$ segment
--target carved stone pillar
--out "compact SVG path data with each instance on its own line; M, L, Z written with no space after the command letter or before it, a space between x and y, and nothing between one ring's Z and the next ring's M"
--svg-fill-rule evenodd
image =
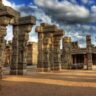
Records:
M13 29L14 27L14 34L15 32L13 40L14 43L13 46L16 46L16 50L15 51L13 47L13 52L12 56L13 54L16 58L15 59L17 60L14 60L14 58L13 56L12 58L13 62L11 66L11 71L12 74L17 75L15 74L19 75L23 75L26 68L26 64L27 64L26 60L27 52L26 54L27 48L27 42L29 38L29 37L28 33L31 32L32 28L32 27L35 23L35 18L31 16L27 16L29 17L24 17L18 18L15 20L13 25L14 25ZM14 69L15 71L15 73L12 72ZM12 68L13 66L13 70Z
M92 70L92 64L93 66L92 57L92 50L91 37L92 36L88 35L86 37L87 49L87 56L88 61L87 64L88 62L87 67L88 70Z
M18 32L19 30L18 25L14 25L13 28L13 35L12 46L12 50L11 59L10 72L11 75L16 75L18 70Z
M87 56L88 55L84 54L84 69L87 69L87 63L88 59L87 61Z
M41 67L42 71L44 71L57 70L61 68L59 68L60 64L61 57L60 54L60 40L63 35L63 31L58 29L55 25L51 25L43 23L42 22L41 26L40 26L36 28L36 32L38 32L38 40L39 38L38 45L38 49L39 53L38 58L38 63L37 68L40 69Z
M2 67L4 64L4 60L3 62L4 58L3 58L5 46L5 42L4 38L6 34L6 26L2 26L1 24L0 29L0 80L2 77Z
M38 33L38 61L37 65L38 71L43 71L43 56L44 58L43 53L43 42L44 34L42 33Z
M69 37L64 37L63 39L63 43L62 46L63 44L62 56L63 60L62 58L62 69L70 68L70 66L72 63L72 58L71 54L72 56L71 51L71 38Z
M49 55L50 57L49 52L50 48L48 47L50 47L49 42L49 36L48 32L44 32L44 27L45 25L40 24L42 25L36 28L36 32L38 32L38 64L37 65L38 71L45 71L45 72L50 70L50 60L48 59L50 59Z
M27 30L28 25L21 25L23 26L19 26L18 40L18 75L23 75L24 72L26 68L27 63L26 60L27 52L26 54L27 42L29 38L29 37L28 33L32 31L31 30L32 26L30 26L30 30L28 31L27 32L28 28Z
M61 56L60 43L61 37L62 37L64 33L63 34L63 30L56 30L58 31L54 33L53 40L53 50L54 48L53 52L54 56L53 54L53 59L54 61L53 60L54 64L54 70L60 70L61 68Z
M43 69L44 67L43 71L45 71L43 72L50 71L50 46L49 42L50 42L49 34L48 33L44 33L44 37L43 41L44 39L43 44L43 50L44 54L43 57L44 55L43 60Z

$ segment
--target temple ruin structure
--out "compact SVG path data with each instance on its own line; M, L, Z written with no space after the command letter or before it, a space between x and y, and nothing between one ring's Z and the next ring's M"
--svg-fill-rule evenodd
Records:
M45 71L60 70L61 68L61 56L60 52L61 54L60 47L60 41L64 33L62 29L58 29L56 25L51 25L43 23L41 25L36 28L36 32L38 33L38 61L37 65L38 71L43 71L47 72Z
M38 43L34 42L27 42L26 51L26 55L27 53L26 57L27 65L33 66L31 65L37 65L38 49ZM6 43L4 53L4 62L3 60L4 64L3 66L6 67L10 66L11 62L12 52L12 41L8 41L10 42Z
M7 65L10 66L10 74L13 75L21 75L25 74L27 65L32 65L37 64L37 70L42 72L42 71L46 72L51 71L58 71L64 69L74 69L72 68L78 69L78 68L82 69L86 69L90 70L95 68L93 67L96 67L96 47L92 45L91 36L89 35L86 36L86 48L80 48L78 44L78 42L72 42L71 38L64 35L64 31L56 26L57 25L52 25L45 23L41 23L39 27L38 25L35 30L38 35L38 43L28 42L29 38L29 31L30 33L34 24L35 26L36 20L37 19L33 16L31 16L21 17L20 13L11 8L12 7L5 6L2 4L2 0L0 0L0 79L2 76L2 65L7 66ZM4 38L6 35L6 28L9 24L13 26L13 40L7 44ZM61 40L62 42L62 49L60 49L61 45Z
M92 44L91 37L92 36L88 35L86 37L86 48L80 48L78 44L78 42L73 42L72 43L71 38L67 37L64 37L63 40L63 46L61 58L62 58L62 68L64 69L68 69L72 68L70 69L75 68L75 70L77 66L77 70L79 66L80 69L86 69L90 70L95 68L96 66L96 58L95 60L96 56L96 47Z
M25 67L26 69L26 45L29 38L28 33L32 30L32 26L34 25L36 21L35 17L31 16L23 17L20 16L20 13L11 8L12 7L5 6L2 4L2 0L0 0L0 65L2 66L4 62L3 62L4 60L3 59L4 55L3 57L5 46L5 42L4 38L6 35L6 26L8 26L8 24L14 25L13 26L13 33L14 37L13 35L12 48L11 64L10 67L10 74L14 75L18 74L16 75L22 75L24 72Z

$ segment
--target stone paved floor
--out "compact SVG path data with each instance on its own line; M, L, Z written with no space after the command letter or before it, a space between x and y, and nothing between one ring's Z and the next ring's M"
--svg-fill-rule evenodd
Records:
M30 72L25 76L8 76L8 75L3 77L2 84L2 90L0 92L0 96L96 96L96 71L84 71L78 70L71 71L65 70L61 72L46 73L42 73Z

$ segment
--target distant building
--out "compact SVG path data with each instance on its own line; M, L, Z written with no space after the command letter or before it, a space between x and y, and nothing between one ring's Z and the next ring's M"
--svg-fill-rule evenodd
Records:
M88 35L86 37L86 48L81 48L78 46L78 42L72 42L70 37L70 39L69 41L69 37L64 37L63 42L63 46L62 53L61 58L62 56L62 69L69 68L75 68L76 70L76 66L78 68L84 69L82 68L87 69L94 69L94 68L96 65L96 47L92 45L91 41L91 37L92 36Z

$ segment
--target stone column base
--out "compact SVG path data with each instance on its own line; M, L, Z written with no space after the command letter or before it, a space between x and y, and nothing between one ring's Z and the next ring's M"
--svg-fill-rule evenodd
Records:
M62 69L58 66L55 66L53 70L54 71L60 71Z
M43 68L43 72L49 72L50 70L50 68Z
M43 72L43 68L37 68L37 72Z
M23 70L18 70L17 74L20 75L26 75L27 74L27 70L25 69L21 69Z
M89 67L86 69L91 70L92 70L92 67Z
M23 70L10 70L10 75L24 75L28 72L27 71L26 69L21 69Z
M12 70L11 68L10 73L10 75L17 75L17 70Z

